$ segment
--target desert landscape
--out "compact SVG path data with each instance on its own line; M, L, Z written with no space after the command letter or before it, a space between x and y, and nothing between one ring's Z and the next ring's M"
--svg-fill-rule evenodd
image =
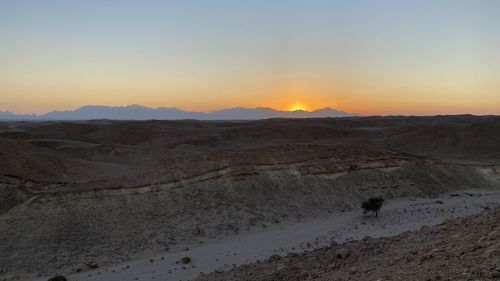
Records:
M446 281L500 281L500 17L500 1L484 0L359 0L355 1L335 0L139 0L5 0L0 2L0 281Z
M428 117L362 117L299 119L273 119L250 121L112 121L106 120L80 121L0 122L0 280L46 280L59 273L71 280L399 280L402 275L405 280L485 280L499 277L497 235L500 198L500 116L457 115ZM382 196L386 201L378 217L361 212L361 202L372 196Z

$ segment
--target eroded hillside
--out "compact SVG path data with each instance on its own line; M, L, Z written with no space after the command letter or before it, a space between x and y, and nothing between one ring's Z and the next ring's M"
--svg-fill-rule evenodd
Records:
M361 200L373 195L381 195L387 198L414 196L433 196L453 190L475 188L492 188L498 185L500 157L500 117L451 116L447 117L400 117L290 120L278 119L248 122L157 121L133 122L94 121L80 122L2 123L0 134L0 203L0 269L9 276L18 272L46 272L92 262L102 264L119 262L147 250L162 249L202 239L235 234L250 228L289 220L306 219L332 212L357 208Z

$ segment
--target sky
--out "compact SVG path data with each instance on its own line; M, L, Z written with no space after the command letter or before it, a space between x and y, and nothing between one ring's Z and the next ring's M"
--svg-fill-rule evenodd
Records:
M74 109L83 105L118 105L139 104L152 107L178 107L186 110L207 111L237 106L252 107L270 107L281 110L300 109L311 110L328 107L351 112L374 115L407 114L500 114L500 1L488 0L233 0L0 0L0 111L6 110L17 113L43 113L54 110Z

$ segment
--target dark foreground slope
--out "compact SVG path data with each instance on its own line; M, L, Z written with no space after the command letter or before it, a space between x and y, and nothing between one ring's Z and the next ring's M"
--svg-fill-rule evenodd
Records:
M282 280L295 281L312 280L316 281L339 280L406 280L410 281L431 280L500 280L500 207L465 219L452 220L436 226L424 228L418 231L410 232L390 238L366 238L361 241L350 242L299 254L291 254L284 257L274 256L268 260L255 264L248 265L226 272L216 272L200 277L195 281L277 281Z
M0 123L0 271L7 276L29 272L52 272L92 263L106 264L120 262L144 251L159 250L203 239L232 235L253 227L290 220L307 219L327 213L357 208L360 202L370 196L379 195L389 198L412 196L435 196L442 193L460 189L497 187L500 168L500 117L445 116L441 117L386 117L294 120L276 119L248 122L155 121L133 122L96 121L82 122L22 122Z

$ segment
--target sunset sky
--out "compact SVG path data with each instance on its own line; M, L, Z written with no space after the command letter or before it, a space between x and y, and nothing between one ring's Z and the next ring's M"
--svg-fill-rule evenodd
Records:
M325 107L364 114L451 114L455 113L500 114L500 1L492 0L377 0L323 0L44 0L0 0L0 109L20 113L44 113L52 110L73 109L83 105L118 105L139 104L152 107L177 107L187 110L207 111L236 106L312 110Z

